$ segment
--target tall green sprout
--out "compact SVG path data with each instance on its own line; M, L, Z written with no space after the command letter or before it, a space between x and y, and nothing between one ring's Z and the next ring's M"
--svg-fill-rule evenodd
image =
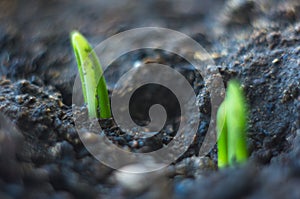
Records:
M90 118L99 118L106 119L111 117L111 112L110 105L106 83L105 79L104 79L102 67L96 54L86 39L79 32L75 31L71 33L71 41L73 49L76 59L80 78L82 85L82 89L84 101L87 105Z
M217 116L217 124L218 140L217 144L218 150L218 167L221 168L227 166L231 166L237 163L237 164L245 162L248 158L248 153L246 139L247 117L247 107L244 95L239 83L235 80L231 80L228 84L227 94L225 99L221 105L218 111Z

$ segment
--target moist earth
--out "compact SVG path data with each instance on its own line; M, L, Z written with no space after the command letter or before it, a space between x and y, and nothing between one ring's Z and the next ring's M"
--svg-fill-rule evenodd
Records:
M112 1L108 3L95 1L71 3L67 1L5 1L0 3L0 93L0 198L206 198L300 198L299 186L300 182L300 85L300 2L291 0L287 1L268 0L250 1L236 0L200 1L190 0L185 3L178 1ZM179 159L163 170L149 174L125 176L98 161L86 150L78 136L78 130L89 135L100 134L107 136L113 143L126 150L138 152L146 152L155 150L168 144L176 133L178 115L175 109L176 103L169 103L171 116L159 135L150 140L141 139L130 136L116 126L112 120L93 120L94 124L101 124L103 131L94 133L92 128L75 128L73 109L86 117L86 108L72 106L72 89L77 70L69 41L69 32L76 28L82 32L94 46L106 38L124 30L146 26L156 26L169 28L180 31L190 36L202 45L212 57L224 81L224 86L231 78L236 78L240 81L245 92L249 107L248 144L250 155L249 161L244 165L218 170L216 165L217 155L215 147L205 156L199 154L199 150L211 118L209 94L201 77L185 60L173 54L157 50L142 50L129 53L114 61L106 74L110 93L116 81L125 70L138 62L154 62L170 65L186 77L198 96L201 119L198 130L193 143ZM148 120L139 114L139 105L145 98L135 100L137 105L133 111L137 121L142 124ZM164 104L171 99L163 92L158 96Z

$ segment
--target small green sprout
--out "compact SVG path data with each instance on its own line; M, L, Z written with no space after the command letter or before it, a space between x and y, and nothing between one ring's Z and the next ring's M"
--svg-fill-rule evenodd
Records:
M106 119L111 117L111 112L110 105L106 83L105 79L104 79L102 67L96 54L86 39L79 32L75 31L71 33L71 41L78 67L80 78L82 85L82 89L84 101L87 105L90 118L99 118Z
M246 161L248 157L248 153L246 139L247 117L247 107L244 95L239 83L235 80L231 80L228 84L227 94L225 99L220 106L217 115L217 126L218 140L217 144L218 150L218 167L221 168L227 166L232 166L236 163L242 163Z

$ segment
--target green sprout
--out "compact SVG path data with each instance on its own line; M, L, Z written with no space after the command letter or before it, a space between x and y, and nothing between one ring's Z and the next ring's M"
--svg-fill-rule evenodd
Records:
M246 139L247 117L247 107L244 95L239 83L235 80L231 80L228 84L227 94L225 99L220 106L218 110L217 117L217 126L218 140L217 144L218 150L218 167L220 168L228 166L232 166L236 163L242 163L246 161L248 157L248 153Z
M85 104L87 104L89 116L91 118L99 118L106 119L111 117L111 111L106 82L104 78L103 71L99 60L96 54L86 39L79 32L75 31L71 33L71 41L73 49L76 59L79 73L82 86L82 90Z

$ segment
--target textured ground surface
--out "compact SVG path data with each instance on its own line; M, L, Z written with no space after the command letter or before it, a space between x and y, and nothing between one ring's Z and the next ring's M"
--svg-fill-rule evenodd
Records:
M177 1L143 1L111 1L105 4L94 0L87 3L78 0L73 3L69 1L5 1L0 2L0 112L6 116L0 116L0 198L179 198L300 198L299 186L300 182L300 112L300 5L298 1L261 0L253 2L240 0L216 1L203 1L189 0L184 3ZM143 26L155 26L171 28L187 34L196 40L211 54L225 82L234 77L238 78L242 82L250 108L248 143L251 154L249 162L242 167L217 171L215 166L216 154L214 150L205 157L197 157L197 150L209 118L207 92L202 82L183 60L159 51L136 52L124 56L114 63L113 69L117 71L138 61L153 60L173 65L186 76L199 95L201 112L204 118L200 124L198 138L187 153L175 164L157 174L126 178L128 185L124 185L114 170L101 164L88 153L78 138L72 117L71 100L73 81L77 71L69 41L69 32L74 29L80 30L94 45L120 31ZM105 132L113 142L132 150L154 149L168 142L172 137L175 126L169 125L162 136L153 141L135 140L114 128L108 128ZM108 85L114 85L112 77ZM14 124L19 130L13 129Z

